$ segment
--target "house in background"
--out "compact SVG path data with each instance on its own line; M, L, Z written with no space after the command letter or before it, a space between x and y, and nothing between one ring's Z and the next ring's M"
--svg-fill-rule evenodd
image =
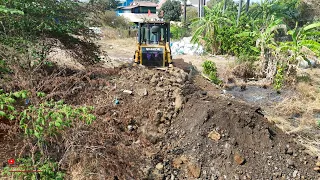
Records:
M138 23L138 22L142 22L146 20L154 20L158 19L158 17L156 13L156 7L159 6L155 3L146 1L141 1L137 2L132 2L128 5L130 6L119 6L117 9L117 15L122 16L126 18L131 22ZM127 0L126 3L129 1L131 0Z

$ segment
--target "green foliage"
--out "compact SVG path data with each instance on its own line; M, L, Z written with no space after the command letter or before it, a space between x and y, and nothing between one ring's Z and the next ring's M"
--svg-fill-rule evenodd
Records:
M84 24L85 17L86 15L84 9L76 2L69 0L58 1L44 0L24 1L26 0L16 0L14 1L3 1L3 6L9 9L16 9L19 13L11 14L7 13L1 16L0 17L0 21L2 25L0 29L0 41L4 44L16 48L26 49L30 42L35 42L43 36L49 34L53 35L70 34L85 35L88 31Z
M97 118L92 114L89 113L93 110L93 107L82 107L74 108L66 104L62 101L56 102L52 100L50 101L46 101L38 105L31 105L20 113L20 126L28 137L34 137L41 141L50 136L55 135L65 128L72 126L72 123L76 120L82 121L87 124L92 124L90 123ZM40 91L36 94L40 97L44 97L46 95Z
M187 24L191 23L198 18L198 12L197 8L192 7L188 7L187 6L186 11Z
M30 100L26 99L25 105L28 105L27 107L19 112L16 110L15 106L19 101L27 98L28 92L24 90L12 93L4 93L1 89L0 94L0 116L11 120L16 119L20 119L20 127L28 137L36 138L41 141L50 136L55 135L61 130L67 127L70 127L75 120L82 121L87 124L91 124L96 118L93 114L89 113L93 110L93 107L79 107L75 108L66 104L62 101L56 102L52 100L43 102L38 105L29 105L28 106ZM45 93L41 92L37 92L37 97L44 97Z
M260 51L255 47L256 45L257 37L247 36L238 36L237 33L243 31L251 30L252 29L250 25L246 25L246 22L250 20L244 16L240 18L240 26L237 26L237 25L233 23L232 25L228 26L223 26L218 36L218 38L221 43L220 48L220 52L223 54L227 54L234 55L238 57L251 57L258 56L258 55Z
M41 160L39 155L37 153L35 161L30 157L16 159L16 163L19 164L19 169L16 170L22 170L20 171L31 170L36 170L40 171L38 173L41 179L42 179L63 180L65 175L62 171L58 171L58 163L47 159L43 160ZM2 171L2 176L9 176L13 178L14 179L27 179L36 180L37 178L37 173L14 172L9 172L10 168L11 167L5 167L3 173Z
M284 80L284 70L283 66L281 66L279 65L277 69L277 70L274 81L274 86L275 90L279 91L282 88Z
M188 36L189 30L189 29L185 27L181 27L177 25L171 25L170 27L170 31L172 35L172 37L170 38L174 39L178 39L178 40L184 37Z
M270 20L266 21L258 30L255 26L255 30L251 32L243 31L243 32L236 35L235 36L239 38L248 37L249 37L256 40L256 47L249 47L256 52L259 52L259 50L254 48L259 48L260 50L260 54L261 60L265 61L266 52L270 49L276 49L277 45L275 40L274 38L275 32L278 32L280 28L281 29L285 31L286 31L286 27L284 24L280 24L282 23L281 19L276 19L273 15Z
M8 93L4 93L3 90L0 90L0 117L4 117L10 120L12 120L16 118L17 112L15 106L15 105L19 99L23 99L27 98L27 91L20 91L12 93L13 92Z
M181 5L180 1L172 0L168 0L162 5L161 9L164 13L164 17L163 17L165 21L180 21L181 11Z
M89 4L92 6L90 7L97 11L116 10L115 9L117 8L118 4L119 1L113 0L90 0Z
M5 6L1 5L0 6L0 13L11 14L18 14L22 15L25 13L22 11L18 11L20 10L7 8Z
M320 55L320 43L316 40L312 38L317 35L319 33L320 23L320 22L318 22L308 25L306 25L300 28L296 25L296 27L292 30L288 31L288 34L292 37L292 41L281 42L279 46L279 50L284 53L286 54L291 51L291 57L290 59L291 63L299 63L299 60L304 60L308 61L307 57L306 59L305 51L303 51L303 48L308 49L319 55Z
M200 43L201 40L205 40L205 48L211 50L212 53L217 53L218 51L219 46L220 42L218 38L219 33L221 33L223 25L224 26L228 26L232 24L233 22L227 17L222 14L221 4L217 4L219 5L215 6L211 9L205 7L206 16L204 18L200 18L193 22L192 25L195 29L194 34L191 41L195 43Z
M204 71L204 74L208 75L210 80L215 84L219 84L221 83L221 79L220 81L217 75L217 71L216 64L214 62L207 60L202 64L203 69L204 67L203 73Z
M7 66L6 61L0 59L0 77L3 77L1 75L5 73L11 72L10 71L10 70Z

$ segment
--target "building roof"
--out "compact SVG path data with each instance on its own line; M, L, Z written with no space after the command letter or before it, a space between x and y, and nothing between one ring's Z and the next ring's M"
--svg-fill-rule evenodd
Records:
M126 7L122 7L120 8L124 10L128 9L132 9L136 7L139 7L137 6L124 6Z
M142 13L120 13L120 15L127 19L131 22L144 22L146 20L153 21L157 19L159 19L157 15L155 14L150 14L150 17L148 14Z
M168 0L161 0L158 4L157 9L161 9L162 5Z
M132 3L128 6L117 7L120 9L126 10L127 9L132 9L138 7L157 7L158 5L156 3L144 1L140 1L142 2L134 2Z
M134 2L129 5L137 6L150 7L157 7L158 5L156 3L147 1L141 1L137 2Z

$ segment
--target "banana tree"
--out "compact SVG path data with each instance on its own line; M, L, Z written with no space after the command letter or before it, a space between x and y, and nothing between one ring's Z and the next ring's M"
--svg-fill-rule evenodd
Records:
M261 29L257 29L251 32L243 32L236 35L238 37L245 37L243 36L249 37L256 38L256 47L251 47L261 52L260 53L260 73L262 76L266 76L266 70L268 67L268 61L270 58L270 50L273 50L277 49L277 44L275 41L274 36L276 32L280 29L282 29L286 32L286 25L282 24L282 20L280 19L276 19L273 15L270 20L263 26L265 27ZM273 75L268 75L271 76Z
M199 18L192 23L192 27L196 29L193 36L191 40L194 43L200 44L201 40L202 41L206 42L204 43L206 47L211 49L213 55L214 54L218 52L219 45L220 43L217 37L218 37L219 31L221 31L222 26L228 24L232 24L233 22L223 14L222 9L222 3L219 3L211 8L210 10L209 8L205 6L205 13L206 11L205 17L201 18Z
M306 57L306 51L302 49L305 49L310 50L319 56L320 54L320 43L318 42L314 39L312 37L319 34L320 22L318 22L299 28L296 23L296 27L292 30L288 31L288 33L291 37L293 41L282 42L280 43L279 48L280 52L288 53L289 51L291 54L291 58L290 58L288 63L293 64L299 64L301 60L304 60L310 63L308 59Z

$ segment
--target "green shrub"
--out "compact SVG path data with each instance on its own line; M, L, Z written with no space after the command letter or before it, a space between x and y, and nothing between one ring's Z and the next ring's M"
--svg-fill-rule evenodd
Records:
M204 74L208 75L210 80L215 84L220 84L221 82L222 81L218 78L217 74L217 70L216 65L214 62L207 60L202 64L202 67L205 69L203 70Z
M13 92L8 93L4 93L4 91L2 90L0 90L0 117L4 117L10 120L11 120L15 119L17 114L18 114L15 107L14 107L17 102L17 100L25 99L27 96L28 91L20 91L12 93Z
M66 104L62 101L56 102L52 100L50 101L46 101L37 105L29 105L30 101L27 97L28 95L28 91L20 91L12 93L4 93L1 89L0 94L0 117L4 117L10 120L16 119L20 119L20 127L24 132L27 137L35 138L39 141L44 141L46 137L49 137L58 134L60 130L63 130L64 128L72 126L75 120L82 121L87 124L92 124L90 123L97 118L92 114L89 113L93 110L93 107L73 107ZM23 103L28 106L20 112L16 111L15 105L25 100ZM39 92L37 94L38 97L44 97L45 93Z
M46 101L37 105L30 105L24 110L20 113L20 128L24 130L26 136L33 138L36 138L41 141L45 140L45 138L58 134L62 130L68 127L72 126L75 120L78 121L82 121L87 124L92 124L90 123L97 118L92 114L89 113L93 110L93 107L79 107L75 108L66 104L61 100L56 102L52 100L50 101ZM46 95L41 92L37 92L37 96L42 97Z
M170 31L172 35L171 38L174 39L178 40L189 35L189 31L188 28L184 27L181 27L177 25L171 25L170 27Z

